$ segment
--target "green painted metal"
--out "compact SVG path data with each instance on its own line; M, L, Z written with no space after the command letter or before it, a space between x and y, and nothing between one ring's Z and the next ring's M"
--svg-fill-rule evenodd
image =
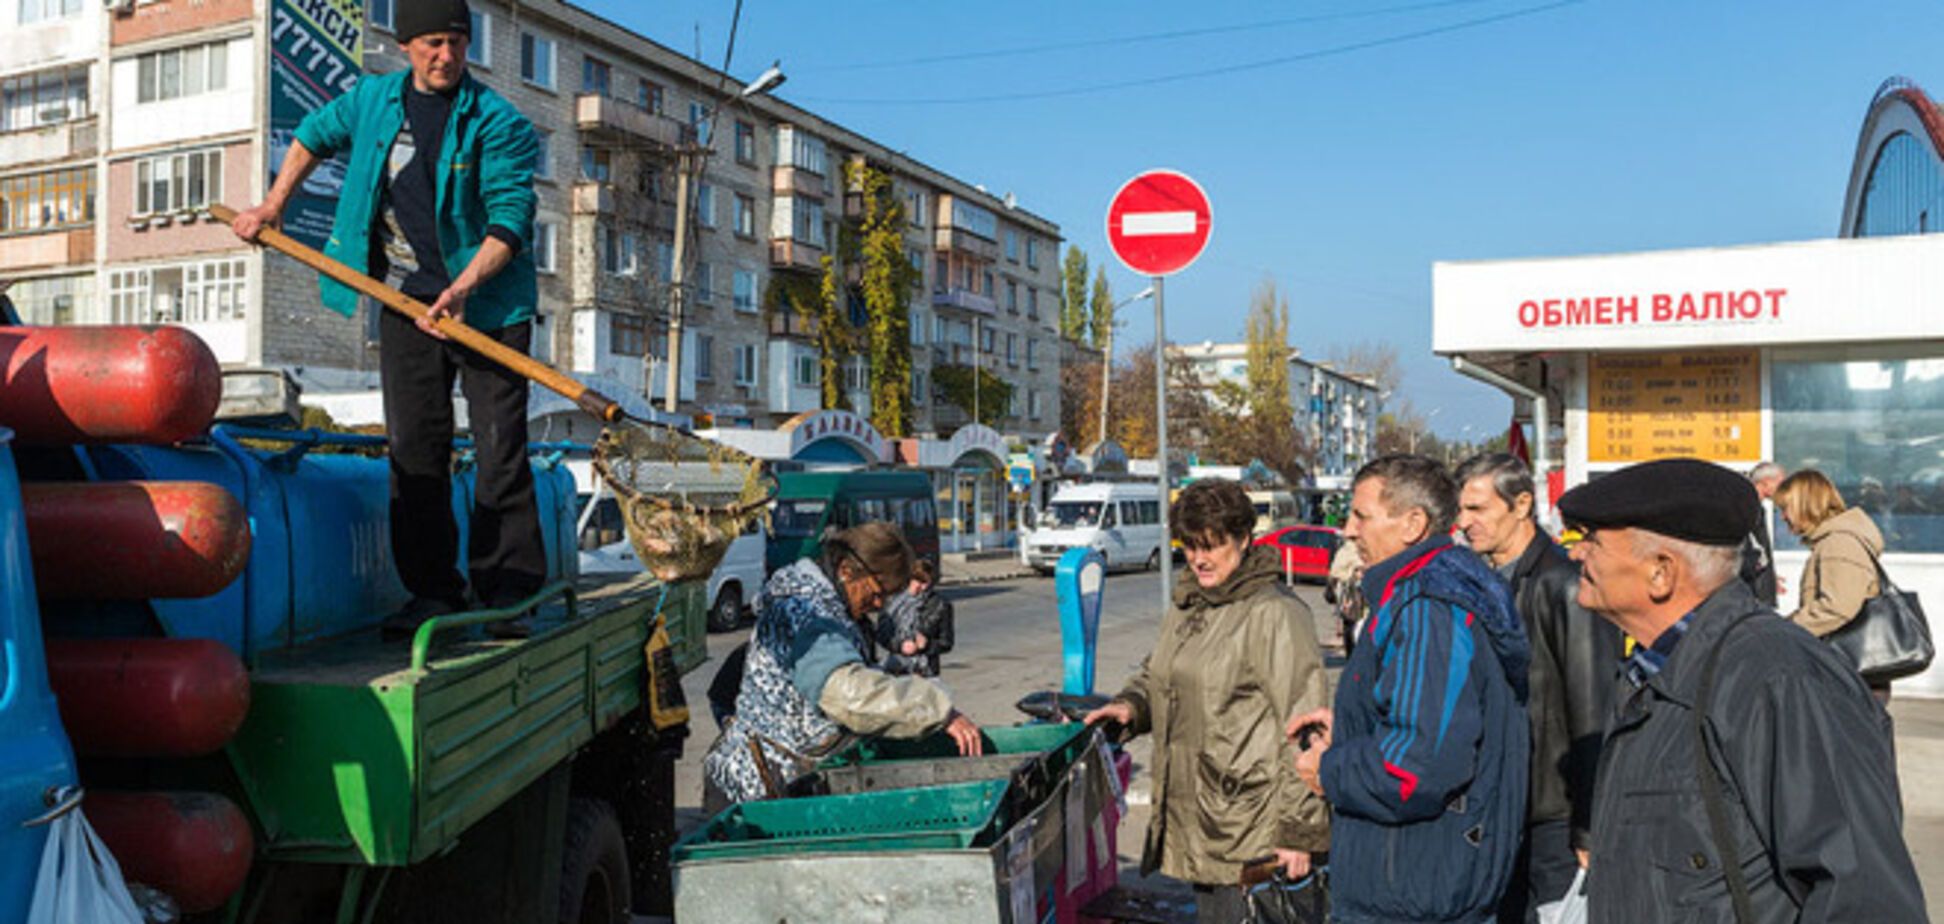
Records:
M410 645L382 641L370 633L270 656L254 671L252 711L228 750L262 833L261 848L270 859L392 867L420 862L444 850L469 827L639 708L646 690L644 650L660 606L684 673L705 661L706 617L700 581L669 588L644 577L625 580L585 580L572 592L558 585L542 595L530 639L492 640L461 629L524 611L526 604L504 611L447 617L423 625Z
M674 863L807 854L899 850L959 850L991 843L1008 823L1001 809L1009 785L1002 779L923 788L808 798L755 801L732 806L675 844L670 857Z
M413 636L410 669L416 672L424 670L433 639L440 630L466 627L510 620L517 618L556 598L563 598L567 609L567 619L571 622L577 618L575 593L572 586L565 582L558 582L543 588L533 596L507 607L478 610L433 617L420 624Z

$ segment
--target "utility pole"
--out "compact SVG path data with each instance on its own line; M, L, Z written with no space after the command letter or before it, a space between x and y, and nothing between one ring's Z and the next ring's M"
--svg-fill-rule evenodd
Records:
M1106 327L1102 360L1102 380L1100 406L1100 416L1099 443L1103 444L1107 440L1109 412L1109 399L1111 379L1111 367L1113 352L1113 326L1110 322Z
M693 173L699 172L699 166L706 163L707 150L698 145L685 145L677 160L677 194L672 261L669 282L669 317L664 408L671 415L677 413L680 396L682 344L686 291L686 255L690 215L690 189Z
M983 362L981 332L981 320L976 312L973 321L973 340L972 349L973 367L972 371L974 388L973 424L980 424L980 394L983 369Z

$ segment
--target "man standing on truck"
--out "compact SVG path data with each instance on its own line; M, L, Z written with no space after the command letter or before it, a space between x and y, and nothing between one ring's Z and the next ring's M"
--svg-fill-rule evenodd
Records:
M531 244L536 199L531 178L539 149L534 126L509 103L466 72L472 20L466 0L412 0L395 9L395 34L411 65L406 71L367 78L302 121L274 184L263 202L236 216L232 228L245 241L277 223L289 198L319 162L343 151L350 158L326 254L431 306L425 322L385 310L380 320L382 391L391 452L391 543L398 572L412 599L384 622L387 633L409 633L427 618L467 609L467 579L458 572L458 527L451 510L452 388L456 377L467 401L477 460L477 480L468 554L472 596L485 608L507 607L539 591L546 569L531 470L527 463L526 380L447 339L435 326L437 319L458 318L520 353L528 351L537 295ZM356 313L357 295L327 277L321 281L324 305L348 317ZM494 623L496 634L525 634L525 621Z

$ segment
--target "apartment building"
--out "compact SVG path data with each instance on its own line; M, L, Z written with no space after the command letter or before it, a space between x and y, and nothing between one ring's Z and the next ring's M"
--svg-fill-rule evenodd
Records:
M1335 368L1332 363L1307 360L1296 349L1288 357L1290 401L1296 430L1311 455L1311 477L1316 488L1345 488L1358 468L1373 457L1376 435L1376 420L1382 409L1383 393L1375 381ZM1199 379L1212 392L1215 383L1225 381L1247 386L1247 343L1203 343L1169 347L1170 355L1187 359Z
M971 417L938 399L932 373L943 364L981 364L1016 386L1002 429L1032 439L1058 428L1057 224L771 95L738 98L741 82L567 3L473 1L472 72L524 111L542 134L535 254L542 282L533 352L612 393L664 398L680 170L693 163L678 394L680 409L727 426L771 427L821 405L820 369L810 330L787 310L769 310L777 286L818 280L840 223L861 214L863 199L844 179L845 164L866 163L889 174L907 216L906 251L919 279L911 298L915 433L951 430ZM347 320L320 308L315 273L291 260L241 245L203 211L210 202L255 203L278 168L297 120L365 74L405 68L391 25L397 0L110 0L0 0L0 140L0 276L22 280L11 294L30 319L47 323L172 322L197 330L225 364L289 367L314 394L375 387L375 314ZM316 245L326 238L340 174L329 163L315 174L284 220L287 232ZM868 409L868 371L859 357L843 369L853 408Z

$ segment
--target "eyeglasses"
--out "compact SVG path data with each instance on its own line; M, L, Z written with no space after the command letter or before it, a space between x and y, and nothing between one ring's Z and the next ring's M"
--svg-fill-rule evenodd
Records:
M850 557L854 564L864 577L870 581L872 595L869 599L874 603L881 606L889 595L880 576L866 565L855 553L851 553Z

